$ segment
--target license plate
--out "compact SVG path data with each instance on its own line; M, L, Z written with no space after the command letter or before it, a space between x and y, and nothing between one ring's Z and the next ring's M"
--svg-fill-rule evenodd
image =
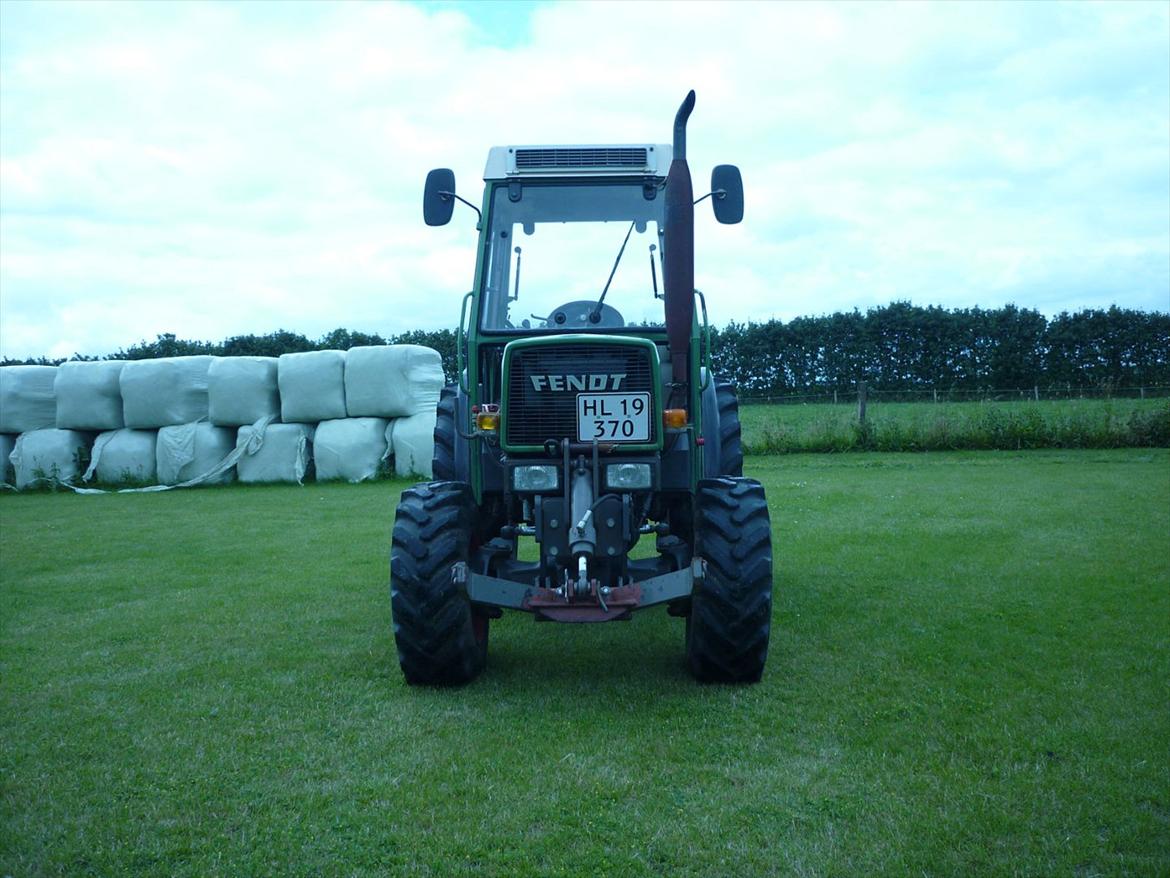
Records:
M651 410L650 393L596 393L598 394L577 394L578 441L590 442L596 439L601 442L622 441L649 441Z

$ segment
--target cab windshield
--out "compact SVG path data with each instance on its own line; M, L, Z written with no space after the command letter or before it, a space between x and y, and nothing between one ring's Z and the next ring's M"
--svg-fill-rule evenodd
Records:
M496 187L490 204L488 249L483 293L482 328L489 331L580 330L662 327L664 313L660 297L662 289L663 180L562 183L516 181Z

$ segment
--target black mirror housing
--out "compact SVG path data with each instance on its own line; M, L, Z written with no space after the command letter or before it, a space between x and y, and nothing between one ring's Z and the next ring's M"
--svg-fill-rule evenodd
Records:
M429 171L425 184L423 210L425 223L429 226L445 226L451 219L455 202L455 177L452 169L440 168Z
M711 177L711 191L714 193L711 200L716 220L722 224L737 224L743 219L744 200L742 178L738 167L731 165L718 165L713 169Z

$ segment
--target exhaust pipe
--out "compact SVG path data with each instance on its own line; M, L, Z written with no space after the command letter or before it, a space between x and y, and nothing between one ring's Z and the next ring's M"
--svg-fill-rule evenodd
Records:
M663 275L665 320L674 385L685 385L688 381L689 345L694 312L694 219L692 182L686 158L686 125L695 103L695 92L691 90L680 106L675 117L673 140L673 156L666 181L664 211L664 254Z

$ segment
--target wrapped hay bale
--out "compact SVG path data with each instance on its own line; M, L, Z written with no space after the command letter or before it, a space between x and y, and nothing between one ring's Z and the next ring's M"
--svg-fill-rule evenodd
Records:
M243 356L217 358L211 365L208 372L209 392L209 416L212 424L224 426L250 425L265 417L280 419L281 408L277 377L278 359L274 357Z
M390 421L378 418L354 418L325 421L319 424L314 435L313 449L317 481L324 481L342 479L354 483L374 478L384 471L390 452L389 443Z
M13 482L13 473L10 456L14 449L17 436L6 434L0 434L0 484L6 484L11 485Z
M282 421L288 422L303 422L307 423L346 418L344 369L345 371L345 355L342 351L328 350L280 355L278 366L278 381Z
M214 484L229 483L234 477L234 467L228 466L220 473L214 472L235 449L236 431L231 428L214 426L203 422L164 427L158 431L156 451L157 477L162 484L169 485L199 481Z
M86 482L96 477L97 481L104 484L154 484L157 480L157 435L155 431L125 428L101 433L94 443L89 467L83 477Z
M272 482L302 483L311 461L311 449L314 431L312 425L276 423L262 429L252 426L240 427L236 448L243 451L236 464L238 479L243 483Z
M127 361L74 361L63 363L57 370L54 386L57 400L56 423L57 428L97 431L117 430L123 426L123 405L120 387L120 375Z
M440 354L433 349L417 345L382 345L351 348L346 354L345 369L345 389L348 417L406 417L435 411L445 379Z
M158 428L191 423L208 417L208 371L215 356L193 356L127 361L121 373L120 380L125 426L132 428Z
M11 455L15 487L22 489L40 483L73 483L81 474L87 465L92 435L83 432L51 428L22 433L17 439Z
M434 448L434 432L437 413L433 410L395 420L391 427L391 444L396 474L401 477L416 475L430 479L432 475L432 463Z
M6 366L0 368L0 433L17 434L56 427L56 399L54 389L57 366Z

